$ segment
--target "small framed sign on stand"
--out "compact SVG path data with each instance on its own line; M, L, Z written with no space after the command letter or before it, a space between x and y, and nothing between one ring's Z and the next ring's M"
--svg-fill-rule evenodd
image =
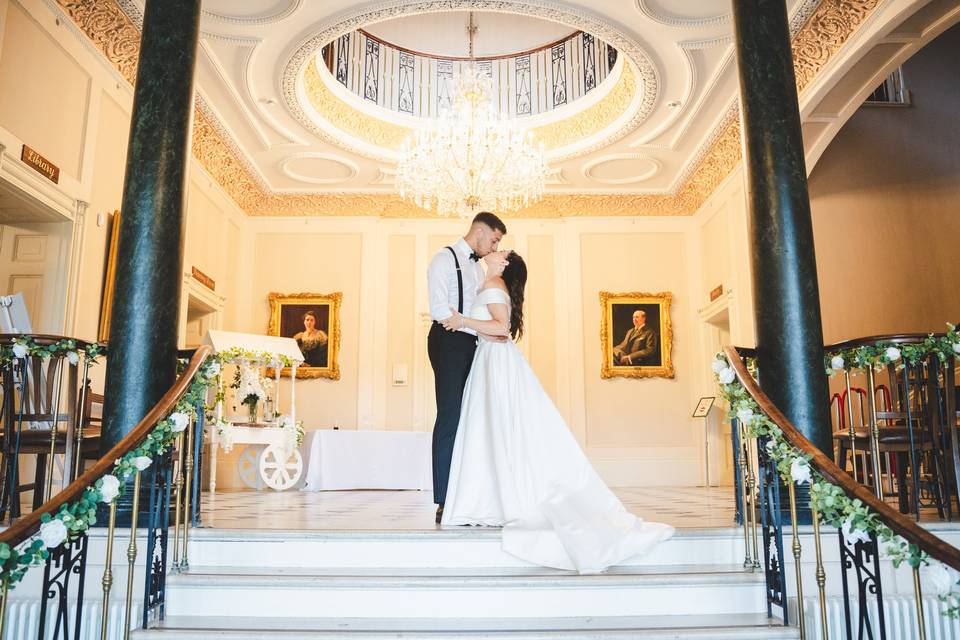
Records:
M716 397L701 397L693 413L692 417L697 418L706 418L710 412ZM705 486L710 487L709 434L707 433L704 438L705 451L704 452L705 478ZM708 424L705 419L704 424L706 429Z
M705 418L709 413L714 403L715 397L702 397L699 401L692 416L696 418Z

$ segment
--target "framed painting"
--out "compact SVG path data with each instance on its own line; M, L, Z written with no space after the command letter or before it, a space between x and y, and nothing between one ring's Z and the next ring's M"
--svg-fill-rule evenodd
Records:
M306 360L297 369L297 378L322 378L340 380L338 359L341 336L341 331L339 314L342 296L341 292L325 294L313 293L300 293L286 294L271 292L269 296L271 314L267 335L289 337L296 340ZM281 376L290 376L290 369L286 368L281 371Z
M101 306L97 338L99 342L107 342L110 334L110 316L112 303L120 225L120 210L115 210L110 218L108 245L107 245L105 270L102 289Z
M654 293L613 293L600 291L601 317L602 378L623 377L635 378L656 377L673 378L675 374L671 356L672 346L672 325L670 315L672 296L670 292Z

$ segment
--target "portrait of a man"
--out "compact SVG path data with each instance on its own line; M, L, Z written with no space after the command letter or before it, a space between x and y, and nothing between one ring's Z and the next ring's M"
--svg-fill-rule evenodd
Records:
M672 329L670 318L670 303L673 296L669 293L627 293L619 294L600 292L602 312L601 325L601 338L603 358L601 369L601 378L620 377L673 377L674 373L671 359Z
M658 366L660 362L657 330L647 322L648 311L642 308L638 308L630 314L631 326L626 331L622 341L613 348L612 366ZM616 315L622 315L622 308L614 308L614 326L618 325Z

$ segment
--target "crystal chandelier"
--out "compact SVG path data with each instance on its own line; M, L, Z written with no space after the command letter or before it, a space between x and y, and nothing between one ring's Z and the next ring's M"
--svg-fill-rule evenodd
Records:
M542 144L534 146L532 133L525 131L499 113L492 101L492 79L475 65L473 40L476 30L471 11L469 29L470 60L459 76L451 109L415 132L401 146L396 183L400 196L425 209L434 209L442 216L469 216L483 210L495 211L516 210L542 198L547 171Z

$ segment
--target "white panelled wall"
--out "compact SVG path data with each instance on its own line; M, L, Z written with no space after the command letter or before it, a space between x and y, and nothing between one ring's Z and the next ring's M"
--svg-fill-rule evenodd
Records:
M606 480L615 486L662 485L694 485L704 483L705 422L690 417L699 397L715 394L708 363L715 349L700 311L707 305L717 265L705 264L705 248L733 263L746 258L734 241L743 228L742 189L738 172L696 218L567 218L559 220L505 220L509 230L500 247L518 251L526 260L529 272L526 309L527 335L519 343L573 432ZM342 292L341 380L303 380L298 382L298 414L309 428L344 428L430 431L434 417L433 375L426 355L427 315L426 268L433 254L466 232L469 220L382 220L371 218L247 218L244 228L245 244L253 259L240 261L237 282L251 283L235 321L224 328L252 332L266 331L269 315L268 292ZM600 291L672 292L674 379L600 379ZM734 265L723 283L732 315L738 318L733 339L749 338L749 329L740 326L745 301L736 294L746 289L746 266ZM728 219L724 237L711 237L709 220ZM392 378L394 367L407 368L408 384L395 387ZM722 480L716 468L710 482ZM229 487L231 477L217 479Z

